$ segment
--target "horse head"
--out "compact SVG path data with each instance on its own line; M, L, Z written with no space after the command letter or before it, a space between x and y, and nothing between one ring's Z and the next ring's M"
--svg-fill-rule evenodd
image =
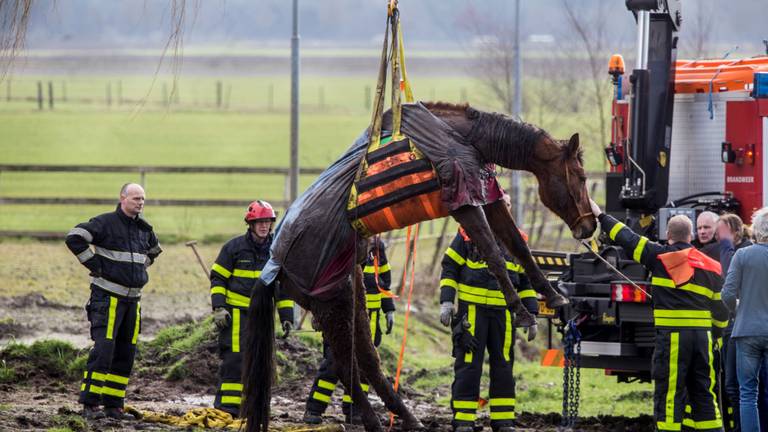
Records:
M581 239L590 238L597 226L597 222L590 208L589 197L586 186L586 177L583 167L583 157L579 142L579 135L575 134L567 141L554 140L545 133L537 142L532 158L530 170L537 178L539 185L539 195L543 204L559 216L568 225L575 239Z

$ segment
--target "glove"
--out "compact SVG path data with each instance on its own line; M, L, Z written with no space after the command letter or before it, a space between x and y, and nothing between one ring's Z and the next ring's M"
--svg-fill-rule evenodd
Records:
M214 310L213 315L213 319L214 323L218 329L222 329L228 327L231 323L231 315L229 311L223 307L219 307Z
M529 342L533 341L536 337L538 332L538 326L539 325L535 324L531 326L526 328L527 336L527 341Z
M386 330L385 334L389 335L392 331L394 324L394 311L389 311L388 313L387 311L385 315L386 319Z
M459 320L455 320L456 322L452 328L452 338L455 346L466 352L473 352L479 347L479 342L469 331L471 324L468 322L466 314Z
M447 327L450 325L454 310L452 302L443 302L440 306L440 320L441 324Z
M602 215L602 211L598 205L590 198L590 205L592 212L593 213L595 217L598 217L601 213Z
M284 339L288 337L290 333L293 328L293 323L290 321L283 321L282 324L283 335L281 337Z

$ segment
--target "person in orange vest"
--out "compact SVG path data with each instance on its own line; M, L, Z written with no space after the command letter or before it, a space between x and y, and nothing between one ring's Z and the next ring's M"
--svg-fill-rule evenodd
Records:
M591 201L592 211L599 221L603 232L607 234L612 242L622 247L630 257L647 268L651 274L653 315L656 332L652 371L654 383L654 414L657 431L681 431L684 427L701 431L723 431L723 421L714 390L713 349L715 342L712 331L720 332L727 325L729 313L720 297L723 281L720 264L691 245L693 224L686 216L678 215L669 219L667 227L667 245L662 245L637 234L616 219L602 212L595 202ZM684 417L686 399L693 409L690 418Z
M254 285L270 255L270 248L273 238L272 227L276 218L276 213L268 202L257 199L248 206L244 219L248 227L247 232L228 241L222 248L211 270L211 300L214 322L219 332L219 354L221 361L219 372L219 381L213 407L229 413L235 418L239 417L243 386L241 381L243 356L241 345L247 339L246 328L248 310ZM279 287L275 287L276 304L285 337L292 330L294 317L293 310L294 302L280 292Z
M452 427L455 432L473 432L479 398L484 352L488 350L490 366L490 412L491 426L494 432L509 432L514 429L515 411L515 380L513 375L514 355L514 341L513 312L509 308L497 281L488 269L468 235L461 228L444 254L442 264L440 301L441 305L440 321L443 325L452 327L453 353L455 357L451 404L453 414ZM538 304L536 295L521 266L505 255L508 273L526 309L534 315L538 313ZM536 335L536 325L528 329L528 337L531 341ZM458 306L454 312L454 302L458 293Z

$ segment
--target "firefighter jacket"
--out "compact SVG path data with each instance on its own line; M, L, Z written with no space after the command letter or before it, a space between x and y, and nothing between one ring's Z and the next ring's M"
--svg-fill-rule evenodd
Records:
M244 235L233 238L223 246L211 270L211 303L213 309L226 306L244 308L249 308L252 290L270 256L270 249L273 238L271 233L267 240L260 244L253 240L249 231ZM293 321L293 308L294 302L281 292L279 285L276 281L275 298L281 321Z
M391 269L387 259L385 245L378 239L375 244L369 249L363 268L364 285L366 289L366 305L368 310L372 311L380 309L385 313L395 311L395 305L392 297L382 293L379 289L389 292L391 281Z
M125 214L118 205L115 211L97 216L85 223L79 224L68 233L65 241L68 248L90 272L92 284L117 296L129 298L140 298L141 289L148 281L147 268L162 251L152 227L141 215L132 218Z
M459 300L472 304L494 308L507 308L507 303L496 279L488 270L487 264L480 257L471 241L464 238L459 232L445 252L442 263L440 303L453 302L457 292ZM527 310L535 315L538 311L538 304L535 292L532 288L529 280L520 265L512 261L505 253L506 266L510 279L515 286L522 301Z
M721 299L722 278L720 264L700 252L689 244L680 242L669 245L663 245L650 241L645 237L638 235L616 219L604 213L599 216L602 229L613 242L621 246L633 260L645 266L651 273L652 295L654 323L657 328L686 329L722 329L727 325L729 313Z

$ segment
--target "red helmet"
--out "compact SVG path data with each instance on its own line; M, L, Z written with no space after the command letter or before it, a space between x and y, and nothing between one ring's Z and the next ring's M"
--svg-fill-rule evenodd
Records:
M251 203L248 207L244 218L246 222L250 222L260 220L267 220L276 221L276 214L272 207L267 201L258 200Z

